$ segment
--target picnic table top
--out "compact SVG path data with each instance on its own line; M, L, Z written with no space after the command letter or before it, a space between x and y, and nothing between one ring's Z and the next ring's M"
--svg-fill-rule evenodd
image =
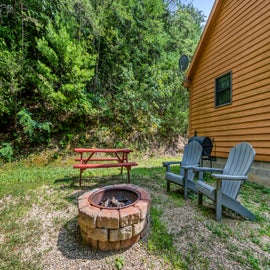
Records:
M103 148L75 148L74 151L80 153L86 152L90 152L95 153L95 152L112 153L127 153L132 152L134 151L126 148L117 148L113 149L111 148L107 149Z

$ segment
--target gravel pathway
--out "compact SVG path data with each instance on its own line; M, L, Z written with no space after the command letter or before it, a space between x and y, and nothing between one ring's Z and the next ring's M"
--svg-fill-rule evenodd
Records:
M249 231L256 231L257 223L247 221L231 213L223 218L221 223L215 221L213 212L209 203L207 216L203 214L203 210L196 206L196 200L188 200L176 207L164 191L157 192L157 188L153 186L153 190L147 190L159 203L154 206L163 210L162 220L166 225L169 233L174 234L174 243L179 253L189 269L221 269L225 270L256 269L248 265L243 268L243 259L261 258L265 261L270 259L269 251L260 249L256 242L250 241ZM26 223L31 221L38 225L38 236L24 249L24 259L29 261L34 254L40 254L40 263L44 269L53 270L57 269L74 270L85 269L114 270L121 269L126 270L173 269L170 263L160 256L155 256L147 250L147 237L127 249L122 251L104 252L96 251L83 244L81 239L77 221L78 210L76 200L83 191L74 191L70 196L74 198L74 203L69 203L66 208L57 209L53 206L41 202L34 204L28 215L22 219ZM46 194L55 196L56 190L43 190ZM270 244L269 238L265 238L266 243Z

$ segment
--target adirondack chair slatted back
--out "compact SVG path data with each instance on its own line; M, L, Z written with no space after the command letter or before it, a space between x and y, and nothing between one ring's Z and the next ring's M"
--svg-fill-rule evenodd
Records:
M183 158L181 162L181 166L188 165L199 165L203 149L203 147L196 141L191 141L191 142L186 145L185 145L184 149ZM192 180L194 179L194 174L193 170L188 170L187 177L187 179ZM180 175L183 176L184 176L184 169L181 169L180 167Z
M255 155L255 151L252 146L248 143L241 143L236 146L232 148L229 154L228 159L225 165L223 172L224 175L231 175L246 176L253 162ZM241 185L244 182L242 181L223 180L222 183L222 192L227 195L235 199L237 198Z

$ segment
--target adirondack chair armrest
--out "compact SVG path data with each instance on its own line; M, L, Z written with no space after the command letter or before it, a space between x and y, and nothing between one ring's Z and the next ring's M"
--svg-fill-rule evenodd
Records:
M166 167L166 171L169 172L170 172L170 165L179 165L180 167L181 163L180 161L171 161L169 162L162 162L164 168L165 167Z
M196 172L202 172L200 171L205 172L223 172L223 169L222 168L218 168L204 167L197 167L199 166L195 167L197 166L193 167L193 170Z
M170 161L166 162L162 162L163 166L173 165L176 164L176 165L179 164L180 166L181 162L182 161Z
M218 172L223 172L223 169L219 168L203 167L193 167L193 171L196 173L198 173L198 179L202 181L204 181L204 172L211 172L209 173Z
M182 165L181 168L188 169L194 169L200 166L198 165L200 164L196 164L192 165Z
M243 181L247 180L248 177L246 176L236 176L232 175L216 174L212 174L211 176L217 179L228 180L243 180Z

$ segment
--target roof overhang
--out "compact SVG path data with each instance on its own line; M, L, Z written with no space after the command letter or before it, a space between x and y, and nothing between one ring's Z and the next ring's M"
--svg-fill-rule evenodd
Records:
M215 0L215 1L208 19L200 39L193 57L186 75L185 81L183 82L183 86L188 87L190 86L194 72L199 61L201 55L206 45L213 28L215 25L216 19L218 15L224 0Z

